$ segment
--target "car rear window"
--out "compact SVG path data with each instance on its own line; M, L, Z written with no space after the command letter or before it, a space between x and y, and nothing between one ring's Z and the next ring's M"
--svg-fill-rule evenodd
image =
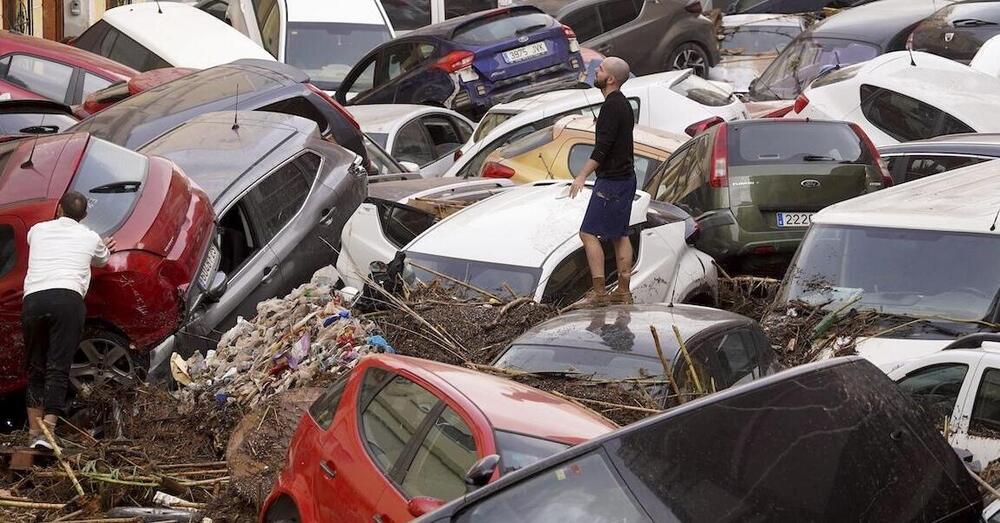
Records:
M693 101L706 106L719 107L728 105L733 102L733 98L732 94L688 71L686 75L676 82L669 89Z
M530 465L540 460L569 448L569 445L557 442L505 431L497 430L495 434L496 445L503 461L502 473L505 474Z
M821 162L855 163L867 160L859 138L848 124L833 122L768 122L763 124L734 126L729 129L728 140L728 161L730 165L786 164Z
M82 223L102 236L109 234L119 228L132 211L146 177L148 162L146 157L124 148L96 138L91 138L78 170L68 190L82 193L88 199L88 213Z
M510 13L506 13L484 17L461 26L455 31L452 38L455 42L465 44L487 44L509 39L546 28L552 23L553 19L549 16L543 13L515 11Z

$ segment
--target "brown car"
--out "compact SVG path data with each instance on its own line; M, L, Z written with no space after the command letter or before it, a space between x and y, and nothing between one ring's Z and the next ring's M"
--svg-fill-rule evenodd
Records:
M608 56L617 56L627 61L636 76L671 70L691 68L700 76L707 77L708 69L721 61L713 23L703 16L701 0L577 0L568 2L560 0L518 0L517 4L530 4L544 10L574 30L581 45Z

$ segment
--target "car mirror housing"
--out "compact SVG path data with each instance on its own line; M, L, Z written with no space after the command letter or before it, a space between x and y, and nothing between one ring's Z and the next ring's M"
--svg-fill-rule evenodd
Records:
M407 504L407 509L412 516L417 517L432 512L444 504L442 500L436 498L424 496L418 496L411 499Z
M204 294L206 299L209 301L214 302L218 301L226 291L228 286L228 283L226 274L221 272L217 272L211 284Z
M470 468L466 475L465 480L466 484L473 488L478 488L487 484L499 465L500 456L496 454L492 454L484 457L475 462Z
M414 173L420 173L420 166L413 162L407 161L401 161L400 164L407 172Z

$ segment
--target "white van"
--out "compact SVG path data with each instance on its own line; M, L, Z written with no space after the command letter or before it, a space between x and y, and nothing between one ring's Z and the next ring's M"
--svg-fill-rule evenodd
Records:
M257 43L278 60L301 69L308 74L312 83L326 91L333 92L358 60L379 45L396 37L388 18L379 0L229 0L226 14L231 25Z
M789 268L777 297L779 311L790 309L799 301L825 311L873 310L881 313L872 333L857 340L857 353L884 369L896 362L936 353L960 336L992 330L1000 321L1000 229L997 218L1000 207L1000 160L994 160L892 187L829 206L812 216L812 222Z
M122 6L106 11L100 20L85 31L73 42L74 46L114 60L140 71L169 67L207 68L246 58L274 60L273 58L245 36L209 14L189 5L171 2L149 2Z

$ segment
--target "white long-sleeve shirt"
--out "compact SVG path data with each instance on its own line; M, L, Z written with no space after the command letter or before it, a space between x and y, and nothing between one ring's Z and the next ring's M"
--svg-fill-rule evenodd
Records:
M110 252L99 235L87 227L70 218L62 217L56 219L39 223L31 227L28 233L27 240L29 247L28 268L24 283L24 296L43 290L54 289L69 289L77 292L82 296L86 296L91 277L91 265L100 267L106 264L110 256Z

